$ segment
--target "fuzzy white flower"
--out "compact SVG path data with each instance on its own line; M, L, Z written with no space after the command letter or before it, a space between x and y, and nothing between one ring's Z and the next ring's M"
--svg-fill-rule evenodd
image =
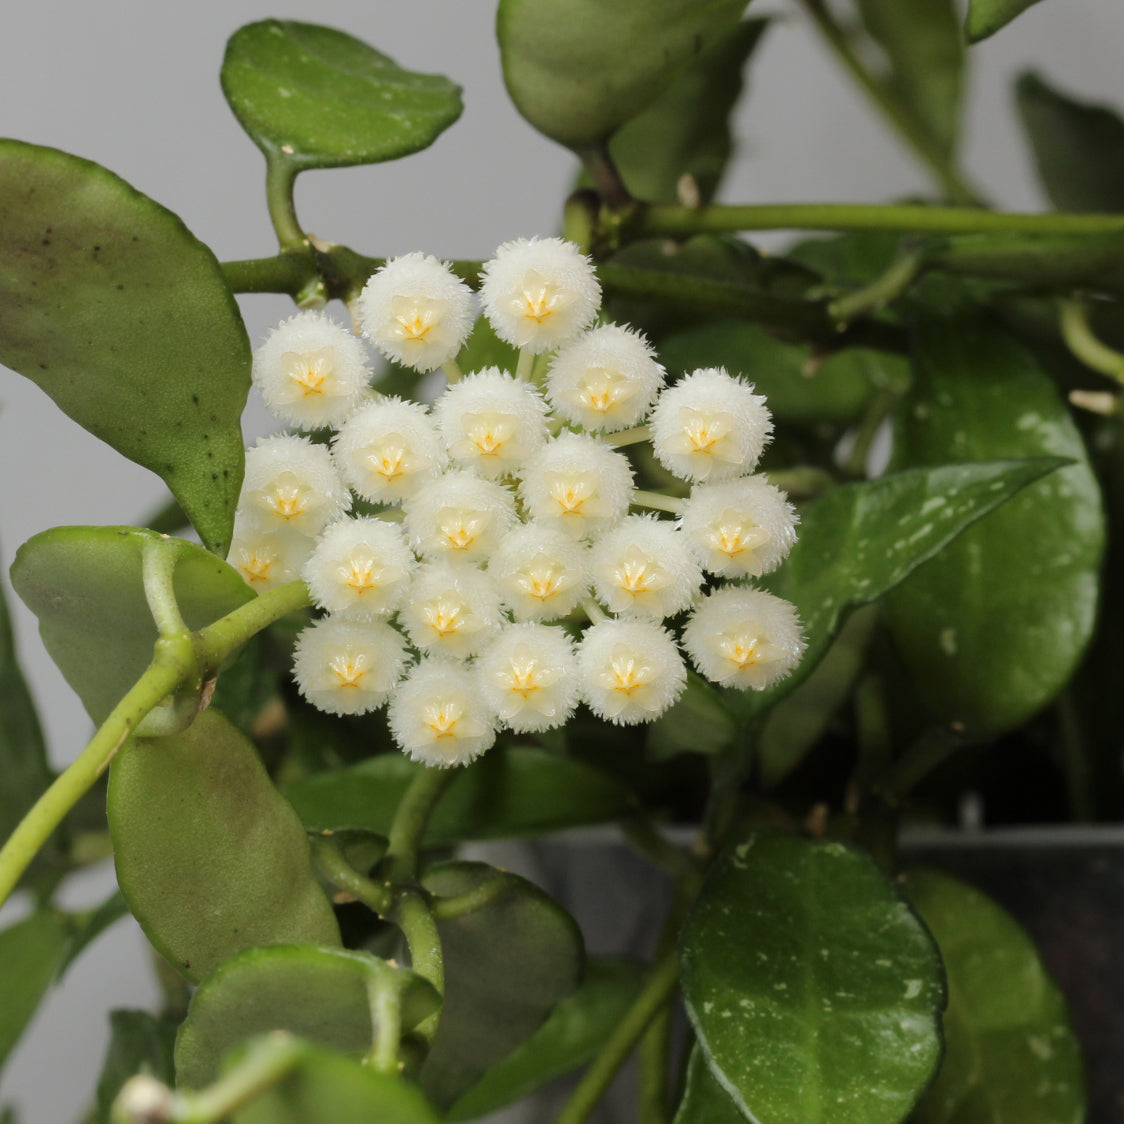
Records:
M495 367L489 367L465 377L448 388L435 402L434 417L453 461L463 467L472 468L490 478L516 470L547 438L547 407L540 394L530 385Z
M251 587L260 591L298 578L302 568L312 552L314 541L309 537L287 530L268 532L247 526L244 519L237 519L227 562L237 570Z
M407 501L404 508L407 526L413 547L425 557L449 556L471 560L484 557L492 550L502 535L515 521L514 495L501 484L484 479L468 471L448 473L423 485Z
M562 725L571 715L578 701L578 677L573 642L561 628L535 623L510 625L491 641L475 661L485 700L498 715L502 723L517 733L539 732Z
M431 255L415 252L390 260L368 280L357 302L357 312L363 333L385 357L420 372L431 371L454 358L471 330L474 320L472 291L448 266Z
M246 452L245 471L238 512L247 526L265 531L292 530L308 536L315 536L330 522L341 516L349 505L351 498L336 469L327 447L314 444L307 438L294 435L276 435L261 439Z
M586 594L588 587L586 572L587 548L559 529L533 522L515 527L500 540L488 561L488 572L497 582L503 602L510 608L517 620L556 620L569 614Z
M463 658L474 655L502 625L499 594L494 582L486 573L468 564L442 560L420 565L411 583L405 602L399 613L399 619L416 647L427 654Z
M370 375L365 348L361 342L324 312L302 311L280 324L257 350L253 357L252 379L261 391L267 406L274 415L292 427L305 430L340 425L368 384Z
M805 647L800 622L793 604L766 592L742 587L727 587L710 593L693 613L683 632L683 643L700 673L712 681L741 689L764 689L786 676L799 661Z
M665 369L656 361L653 349L641 333L624 325L607 324L591 330L559 351L552 361L547 376L547 395L559 416L588 430L616 431L638 424L648 411L665 379Z
M386 701L402 673L407 661L407 651L404 639L396 630L381 622L362 623L326 617L305 628L298 637L295 649L293 674L302 695L316 707L328 713L340 715L364 714L377 708Z
M722 367L696 370L660 394L650 418L653 451L660 463L676 476L691 481L720 481L747 474L755 467L772 432L772 421L764 396L754 394L752 385L730 376Z
M558 238L531 238L506 242L497 249L495 257L484 264L480 291L486 317L500 338L513 345L537 354L549 351L571 339L592 323L600 307L601 291L592 263L574 244Z
M613 613L634 613L658 619L671 616L688 607L702 584L702 571L683 536L671 522L646 515L632 515L623 520L593 545L590 563L595 592L604 605Z
M624 725L652 721L670 707L686 685L686 667L675 642L666 630L652 622L640 620L605 620L588 627L578 648L578 663L583 699L597 716Z
M331 613L353 619L363 619L388 614L396 609L404 596L415 561L400 526L375 518L349 518L332 523L321 535L302 573L314 602Z
M608 448L595 437L571 432L563 432L549 442L525 464L519 494L533 518L549 522L576 539L598 533L626 513L633 491L632 469L625 456Z
M496 717L482 699L477 676L454 661L439 659L423 659L397 688L388 708L389 725L396 742L412 759L428 766L443 768L471 762L494 744L496 733Z
M795 541L798 517L784 493L758 474L722 483L695 486L682 511L681 522L683 531L704 568L712 574L731 577L758 576L772 571L786 557Z
M446 452L433 421L423 405L394 398L387 398L361 407L344 422L333 444L333 454L343 479L362 497L374 503L394 504L400 502L424 483L438 476L447 464Z

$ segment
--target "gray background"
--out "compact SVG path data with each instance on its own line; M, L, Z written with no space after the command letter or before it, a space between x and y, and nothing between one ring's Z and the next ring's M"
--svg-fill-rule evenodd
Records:
M333 25L366 40L410 68L447 74L464 86L464 117L428 151L387 166L310 173L300 178L297 203L305 229L376 255L422 249L448 257L486 257L505 238L554 231L573 161L566 152L535 134L506 103L492 31L493 4L477 0L323 0L318 6L238 0L167 4L145 0L41 0L33 5L5 5L0 24L4 47L0 79L0 134L53 146L96 160L179 214L224 260L265 255L276 248L262 200L263 161L224 105L217 78L225 39L238 25L269 16L302 18ZM759 0L753 11L783 13L761 47L752 72L752 93L739 115L740 149L722 195L729 201L878 201L926 190L927 181L788 4ZM967 172L998 205L1017 209L1043 206L1010 101L1013 76L1031 66L1074 96L1124 105L1119 82L1124 6L1109 0L1049 0L972 53L965 146ZM0 551L6 566L18 544L50 525L136 523L162 499L162 484L74 426L33 384L2 370L0 381ZM61 1124L76 1117L89 1095L104 1052L108 1008L151 1005L157 997L143 940L131 922L119 925L86 954L50 998L2 1077L0 1101L19 1104L24 1124ZM85 715L42 651L30 616L16 606L17 635L57 766L72 760L90 733ZM249 296L241 302L254 343L291 308L280 296ZM112 887L112 870L102 868L69 890L72 904L95 903ZM245 418L248 439L269 427L256 403ZM22 903L14 902L2 913L5 921L18 917Z

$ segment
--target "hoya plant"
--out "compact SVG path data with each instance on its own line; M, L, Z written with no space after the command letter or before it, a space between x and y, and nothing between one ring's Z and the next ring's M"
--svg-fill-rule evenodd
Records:
M641 1124L1074 1124L1087 1118L1085 1060L1063 996L1029 936L1002 906L965 880L910 859L911 825L956 824L965 799L1004 793L1007 822L1120 818L1120 515L1124 122L1025 76L1016 96L1052 213L992 209L958 168L958 105L971 45L1003 28L1033 0L970 0L965 24L953 0L801 0L797 4L933 181L930 195L910 202L717 204L742 79L769 30L740 0L500 0L495 20L505 84L519 114L576 157L555 226L464 261L431 244L395 256L306 233L293 199L300 172L395 160L430 146L459 118L462 92L449 78L412 71L341 29L271 18L240 28L228 41L220 81L233 114L263 155L275 254L224 262L165 207L90 160L23 141L0 140L0 362L37 383L70 418L166 483L166 508L121 525L53 527L16 549L9 582L97 730L70 767L53 774L0 601L0 902L15 894L26 908L0 931L0 1063L55 979L126 911L148 937L162 1007L113 1012L111 1047L86 1118L92 1124L425 1124L478 1119L523 1102L523 1120L615 1120L626 1066ZM531 880L461 853L466 844L552 837L578 847L597 824L659 873L643 958L587 954L581 919ZM97 909L75 912L59 904L70 877L111 852L119 889ZM236 295L287 293L294 309L262 339L249 340ZM277 430L244 448L241 417L252 388ZM780 255L754 247L763 231L791 234Z

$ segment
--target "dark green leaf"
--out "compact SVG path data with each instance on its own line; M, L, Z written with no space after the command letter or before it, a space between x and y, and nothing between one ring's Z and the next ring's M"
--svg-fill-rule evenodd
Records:
M114 891L101 905L83 914L72 914L70 918L69 934L63 958L59 966L59 974L60 978L84 950L109 928L128 914L128 906L119 891Z
M557 142L577 150L606 140L616 129L639 114L666 89L689 62L702 54L739 19L747 0L618 0L609 6L597 0L500 0L496 22L505 82L516 108L535 128Z
M725 697L719 690L689 669L686 689L674 705L648 727L647 749L653 759L669 758L685 751L713 755L721 753L731 745L737 736L736 718Z
M123 1084L135 1074L148 1074L170 1087L174 1082L173 1049L177 1025L170 1020L156 1017L142 1010L115 1010L110 1013L111 1039L97 1086L93 1124L109 1124L111 1106Z
M733 149L729 117L741 94L743 68L768 25L768 20L756 19L739 23L692 63L654 103L620 128L609 144L610 153L631 195L650 202L678 202L681 177L690 175L702 203L712 201Z
M905 110L946 156L954 152L958 129L964 55L957 6L950 0L858 0L858 7L867 30L884 52L889 65L886 82L892 95L898 99Z
M428 147L462 112L460 88L444 77L407 71L365 43L332 28L295 21L268 19L241 27L228 41L221 74L223 91L242 127L268 156L282 159L298 169L337 167L380 162L401 157Z
M940 960L931 937L870 858L837 842L812 841L780 833L762 833L726 852L712 872L680 936L683 988L689 1015L710 1066L746 1116L765 1124L896 1124L905 1117L930 1080L940 1060L939 1014L945 1002Z
M142 555L145 545L161 538L155 532L129 527L59 527L37 534L18 550L11 572L13 587L38 619L44 645L71 687L76 691L94 722L101 724L150 663L157 634L145 596L142 579ZM183 542L174 575L174 590L187 627L199 630L255 597L236 570L196 545Z
M540 889L523 879L479 863L459 862L433 868L422 877L424 887L432 894L448 898L471 891L493 880L500 882L505 891L474 911L438 923L444 957L446 993L435 1042L417 1077L421 1087L438 1106L448 1107L480 1080L488 1070L522 1044L538 1029L559 1001L572 993L580 982L584 960L581 933L569 915Z
M1115 212L1124 210L1124 122L1114 110L1106 106L1080 102L1060 94L1034 73L1025 73L1019 79L1016 86L1017 104L1031 143L1039 176L1050 199L1058 210L1068 211Z
M689 1060L684 1092L672 1124L745 1124L746 1118L709 1069L702 1049L697 1046L692 1050Z
M64 953L66 930L60 917L51 911L40 911L0 931L0 1068L16 1044L55 976Z
M218 260L170 212L100 166L53 149L3 139L0 148L0 362L35 381L74 420L126 456L162 476L208 547L225 555L243 474L243 444L240 421L250 383L251 353L244 326Z
M975 732L996 731L1020 723L1048 702L1071 676L1095 624L1098 573L1105 535L1099 491L1080 437L1055 386L1030 353L997 329L934 318L922 325L916 343L915 380L895 422L895 461L915 465L988 458L1062 456L1078 462L1040 481L950 546L936 563L901 586L887 601L892 633L920 691L936 713Z
M408 1031L437 1009L441 1000L431 985L408 970L394 967L364 952L294 945L247 949L222 963L196 991L176 1041L175 1062L178 1084L196 1089L216 1079L222 1058L233 1046L270 1031L284 1030L325 1047L360 1057L371 1048L374 1034L368 988L386 984L382 976L389 973L406 988L402 997L402 1027Z
M7 839L23 817L53 779L47 760L43 735L34 704L19 665L5 592L0 582L0 778L0 839Z
M456 1102L447 1115L450 1121L467 1121L493 1112L530 1094L549 1081L583 1065L591 1060L608 1035L627 1010L642 984L644 973L640 965L625 960L593 960L588 964L583 982L576 992L559 1002L550 1016L529 1039L484 1074L483 1078Z
M986 38L1002 28L1028 8L1039 0L970 0L965 26L965 33L969 42L974 44Z
M631 795L618 781L578 760L537 748L517 746L494 750L458 773L437 805L427 827L425 841L432 846L467 840L505 838L539 834L568 827L619 819L633 810ZM423 768L397 752L376 757L351 767L317 775L287 785L283 791L310 831L361 829L386 835L407 786Z
M808 238L793 245L786 252L787 257L817 272L828 282L843 289L856 288L869 282L884 273L901 251L902 236L896 233L881 231L859 231L826 238Z
M825 655L802 683L769 712L757 740L755 754L762 786L769 789L780 783L822 737L835 714L849 695L852 687L864 664L869 641L878 617L878 607L870 606L854 612L844 624Z
M849 609L878 600L955 539L969 525L1009 499L1014 493L1065 463L1051 456L1031 460L1001 461L979 464L949 464L934 468L906 470L869 481L833 488L803 512L797 543L781 569L761 583L797 606L808 642L807 653L792 674L776 686L760 692L732 693L728 696L744 714L763 714L811 673L828 648Z
M414 1086L399 1078L376 1072L340 1055L309 1047L293 1069L281 1080L232 1115L233 1124L375 1124L437 1124L440 1118ZM274 1044L260 1041L256 1046L270 1049Z
M204 979L220 961L249 946L288 943L339 944L339 933L331 906L311 870L307 836L295 813L274 787L249 740L214 708L204 711L184 733L163 738L137 738L124 743L111 768L107 805L119 884L131 910L155 947L190 981Z
M944 1018L945 1054L941 1070L913 1117L917 1124L1081 1124L1085 1119L1085 1092L1080 1048L1070 1026L1064 998L1042 964L1030 938L1006 912L978 890L938 871L914 871L907 877L907 896L938 942L947 973L949 1002Z

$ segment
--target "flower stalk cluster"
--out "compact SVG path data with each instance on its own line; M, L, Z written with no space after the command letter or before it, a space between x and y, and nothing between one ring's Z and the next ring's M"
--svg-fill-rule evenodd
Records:
M805 647L794 606L747 583L779 565L795 540L796 516L785 495L754 470L772 432L769 409L750 384L718 367L696 371L670 386L648 340L628 326L597 322L602 297L592 264L576 247L557 238L505 243L482 269L483 312L498 336L521 350L515 372L489 367L462 375L457 357L475 321L474 294L444 263L419 253L392 260L369 280L354 309L363 335L381 355L421 373L443 368L449 383L432 407L372 391L363 342L320 312L302 312L279 326L255 354L254 379L274 414L298 431L331 431L330 444L293 432L266 438L249 450L231 561L257 589L301 576L323 615L301 633L295 648L294 674L302 695L328 713L361 715L385 704L395 741L413 758L439 768L470 761L492 745L500 729L533 734L564 724L581 702L600 717L623 725L652 721L674 704L686 685L688 660L706 678L736 688L765 688L789 673ZM666 470L692 487L685 501L639 491L627 449L643 441Z

